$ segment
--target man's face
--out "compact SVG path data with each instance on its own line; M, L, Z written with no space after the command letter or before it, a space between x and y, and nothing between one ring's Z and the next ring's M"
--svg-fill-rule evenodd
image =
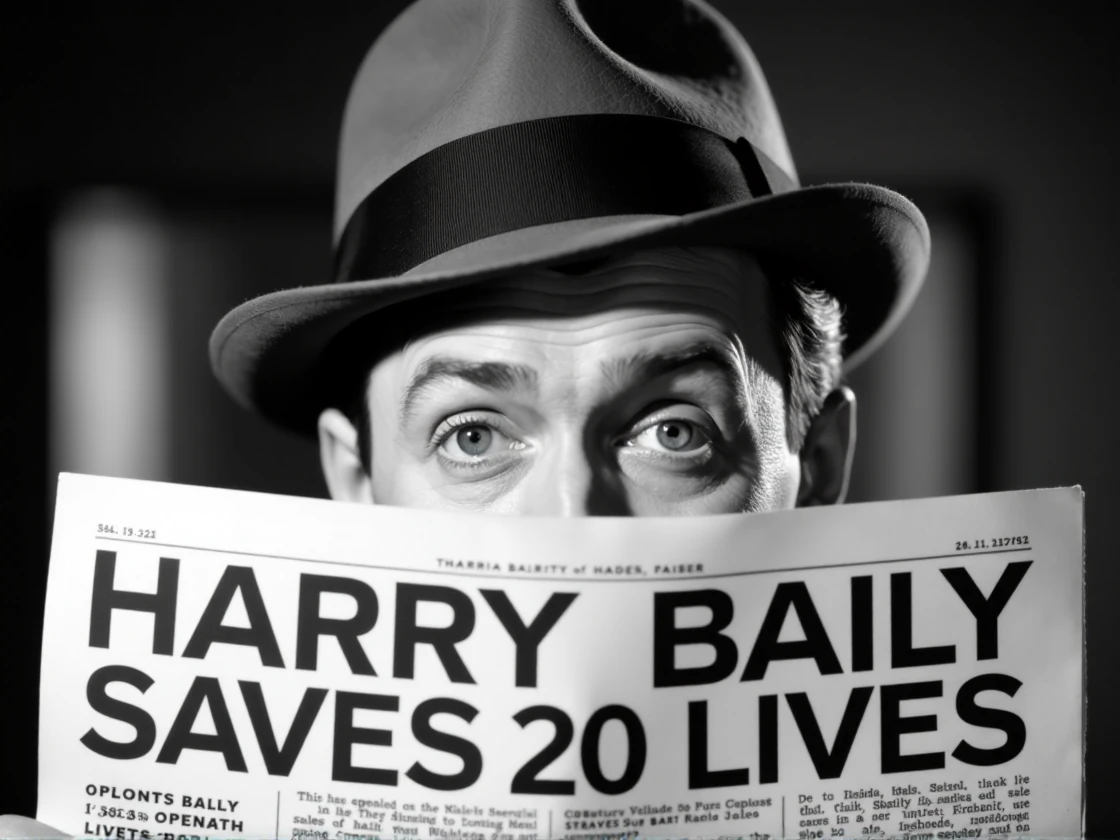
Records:
M439 322L375 364L367 390L373 475L355 472L355 432L341 415L328 409L320 423L324 465L334 497L400 506L529 515L690 515L791 508L797 499L801 464L787 444L782 360L768 316L767 282L753 258L725 249L667 249L637 253L576 278L543 271L477 286L439 303Z

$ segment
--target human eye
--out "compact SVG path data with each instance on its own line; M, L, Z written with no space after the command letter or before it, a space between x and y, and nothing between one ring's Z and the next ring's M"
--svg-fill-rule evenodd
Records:
M512 453L525 449L527 445L516 437L508 420L498 414L489 412L479 412L452 416L444 420L436 429L432 439L434 447L442 463L452 468L471 469L480 469L504 460Z
M707 413L695 406L683 404L666 407L648 414L638 421L623 440L622 445L635 454L643 453L669 464L694 465L707 461L713 453L713 438L715 434L715 424Z
M711 442L705 432L690 421L678 419L668 419L649 426L631 439L630 445L643 447L656 451L671 453L681 453L694 452L707 446Z

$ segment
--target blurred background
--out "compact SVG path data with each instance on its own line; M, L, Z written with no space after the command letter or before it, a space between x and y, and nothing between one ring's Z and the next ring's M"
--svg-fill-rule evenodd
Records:
M374 37L405 1L298 4L92 4L26 9L0 23L0 276L6 299L0 313L0 681L6 708L0 723L0 811L34 812L37 660L55 477L64 470L308 495L325 495L314 446L244 414L221 392L209 373L206 344L211 327L234 304L272 289L324 281L330 272L330 221L337 132L350 79ZM714 0L745 34L761 62L778 102L803 183L861 179L893 187L917 201L929 218L935 244L931 277L910 318L875 358L851 377L861 411L852 501L1081 484L1086 491L1089 667L1088 830L1092 837L1117 836L1120 810L1111 791L1120 752L1120 611L1112 604L1119 584L1120 523L1114 438L1115 336L1120 294L1115 280L1116 70L1106 4L827 2L760 3Z

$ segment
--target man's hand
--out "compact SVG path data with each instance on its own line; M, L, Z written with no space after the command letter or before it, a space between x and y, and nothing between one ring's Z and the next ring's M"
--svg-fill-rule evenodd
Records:
M29 818L15 815L0 815L0 840L16 839L21 840L37 840L67 838L66 834L52 827Z

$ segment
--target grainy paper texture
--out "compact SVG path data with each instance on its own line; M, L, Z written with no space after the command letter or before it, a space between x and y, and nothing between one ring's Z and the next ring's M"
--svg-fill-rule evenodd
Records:
M674 520L509 518L437 513L65 474L60 481L49 581L42 667L39 820L76 834L113 837L464 838L788 836L792 837L1080 835L1082 815L1083 669L1082 494L1075 488Z

